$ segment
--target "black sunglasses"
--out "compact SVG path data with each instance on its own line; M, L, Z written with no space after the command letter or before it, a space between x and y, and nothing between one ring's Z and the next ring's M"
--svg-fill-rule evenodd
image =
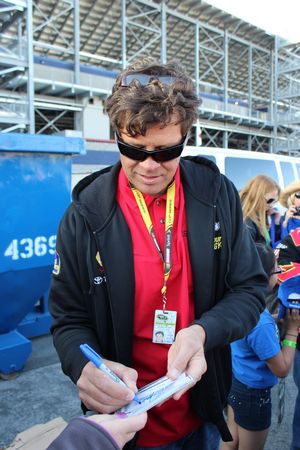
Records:
M164 162L169 161L176 158L180 156L184 148L187 138L187 133L179 144L161 149L149 151L130 145L122 141L120 137L115 133L117 145L121 154L133 160L138 161L145 161L148 157L152 157L156 162Z
M266 203L270 205L277 202L279 200L277 199L271 198L267 200L266 199Z
M300 197L300 192L296 192L298 193L295 193L295 197L299 199Z
M271 272L271 275L280 274L283 272L281 268L279 266L275 271Z
M121 81L121 87L128 87L132 81L137 81L142 85L140 86L145 86L149 84L151 81L156 80L160 81L163 84L170 85L175 79L176 78L169 75L157 75L147 74L139 72L132 72L126 74L122 76Z

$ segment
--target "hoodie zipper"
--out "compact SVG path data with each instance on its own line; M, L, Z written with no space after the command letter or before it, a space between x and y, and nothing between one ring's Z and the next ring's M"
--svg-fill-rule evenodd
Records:
M119 361L119 353L116 329L114 321L111 298L108 279L107 274L105 268L105 261L103 260L103 256L98 246L98 242L96 236L97 231L93 231L93 234L95 242L96 248L99 253L102 265L106 279L106 286L107 296L109 304L111 317L113 334L115 347L116 360Z

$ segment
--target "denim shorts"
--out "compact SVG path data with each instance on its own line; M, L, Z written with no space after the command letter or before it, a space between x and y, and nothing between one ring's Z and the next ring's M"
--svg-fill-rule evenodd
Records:
M259 389L248 387L233 377L232 380L232 384L228 399L228 403L232 408L234 412L234 419L237 424L246 430L255 431L261 431L269 428L271 424L271 387Z
M194 431L190 433L186 436L172 443L157 447L136 447L136 450L180 450L184 449L195 450L219 450L220 436L218 429L213 423L204 422L202 426Z

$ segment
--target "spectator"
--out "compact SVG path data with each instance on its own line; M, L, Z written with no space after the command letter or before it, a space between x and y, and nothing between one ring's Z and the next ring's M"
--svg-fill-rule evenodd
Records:
M295 356L293 372L294 381L298 391L296 397L293 421L293 435L292 439L291 450L300 450L300 338L299 334L300 330L298 328L297 348ZM293 231L283 239L279 247L279 253L278 260L279 264L284 265L292 263L292 262L300 264L300 227Z
M281 265L287 265L293 262L299 264L300 262L300 226L290 232L281 242L277 247L278 255L278 263Z
M223 413L231 378L230 342L243 336L255 325L264 306L264 291L267 281L252 240L244 226L238 193L232 183L222 175L213 163L201 157L180 158L190 130L197 117L199 101L192 81L178 62L164 64L142 59L120 73L105 104L120 153L120 162L82 180L73 190L73 201L62 220L58 231L56 261L48 305L54 319L52 329L54 343L61 359L63 369L77 385L84 409L105 413L112 412L128 403L139 388L166 374L173 380L184 370L194 378L195 385L190 392L180 392L162 405L149 411L147 424L139 434L137 443L131 443L132 448L197 448L215 450L219 444L219 430L225 440L230 438ZM105 358L105 363L126 383L127 388L110 380L80 353L79 346L85 342ZM156 344L153 337L157 322L161 331L166 331L164 343Z
M245 222L249 230L252 237L256 243L261 242L275 247L278 240L280 240L281 231L280 218L280 212L276 210L274 206L278 201L280 192L280 188L274 180L264 175L257 175L251 179L241 191L240 194Z
M285 188L281 193L279 200L280 204L286 208L287 208L282 222L281 239L288 235L293 229L300 227L300 180L292 183Z
M275 320L266 308L261 314L258 324L254 328L245 338L236 341L231 344L232 352L233 376L231 391L228 398L227 417L227 422L234 439L233 442L223 443L221 450L263 450L271 422L271 387L277 383L279 377L286 377L291 367L295 353L295 345L300 324L300 317L297 309L287 311L285 320L287 329L282 348L280 348L279 335ZM270 247L263 244L258 244L257 248L266 272L269 277L269 285L272 290L277 280L278 269L274 253Z

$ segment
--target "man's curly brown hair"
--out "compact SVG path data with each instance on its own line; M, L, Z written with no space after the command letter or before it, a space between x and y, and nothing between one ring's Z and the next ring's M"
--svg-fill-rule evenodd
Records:
M197 95L193 81L187 74L183 66L176 60L163 64L156 61L151 58L141 58L119 74L113 87L112 94L106 99L104 109L110 118L111 124L114 130L119 130L123 127L130 136L145 135L149 125L160 124L162 129L171 122L181 125L182 136L187 133L197 118L200 101ZM155 78L143 87L139 81L134 80L125 87L121 86L123 76L133 72L138 72L155 76L164 75L170 75L174 80L169 84L164 84Z

